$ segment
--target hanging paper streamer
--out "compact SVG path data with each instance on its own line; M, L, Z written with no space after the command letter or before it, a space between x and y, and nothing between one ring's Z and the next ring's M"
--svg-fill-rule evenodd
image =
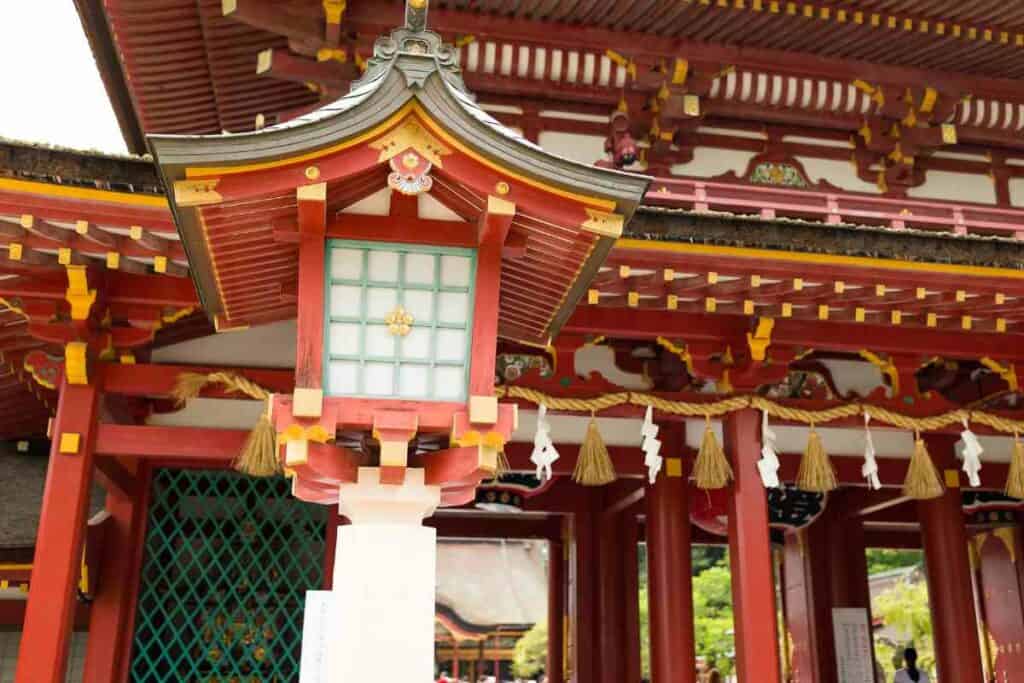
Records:
M964 431L960 434L964 445L963 450L963 463L962 470L967 474L969 481L971 487L979 487L981 484L979 473L982 467L982 465L980 457L984 450L975 434L970 429L966 416L962 421Z
M879 477L879 469L876 457L876 451L870 427L871 416L865 413L865 445L864 462L862 466L862 476L869 482L869 487L873 490L877 490L881 489L881 483Z
M659 428L653 421L653 408L648 405L641 432L642 436L641 448L645 454L644 463L648 471L648 476L651 486L655 483L658 474L662 468L663 458L659 455L662 442L656 438L659 432Z
M543 403L538 408L536 431L534 441L534 448L530 459L536 466L536 477L544 481L553 477L552 464L558 460L560 456L550 437L550 424L546 417L546 407Z
M763 484L767 488L778 488L780 484L778 473L780 466L776 445L777 435L769 426L767 412L762 411L762 457L757 464Z

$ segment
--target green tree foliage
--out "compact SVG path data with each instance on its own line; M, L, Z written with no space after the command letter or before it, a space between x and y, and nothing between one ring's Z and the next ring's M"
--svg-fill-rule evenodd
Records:
M706 657L725 675L733 672L732 658L734 650L731 581L726 547L722 546L693 546L693 584L697 654ZM531 679L544 669L547 645L546 625L539 624L521 638L516 646L513 672L518 676ZM649 600L646 545L641 544L638 555L639 589L638 598L640 629L642 677L650 680Z
M900 666L898 662L904 648L912 645L919 653L918 667L934 675L935 657L933 641L931 616L926 581L913 582L901 581L895 586L877 597L873 602L872 610L875 617L880 618L891 632L897 634L898 642L882 638L876 639L876 658L886 671L887 679Z
M704 570L694 578L693 587L694 601L696 652L698 656L704 656L724 675L731 674L733 669L731 658L734 652L732 595L731 590L731 576L724 555L716 565Z
M692 574L695 578L708 569L715 567L722 567L727 566L727 546L694 545L692 548Z
M641 578L645 581L639 592L639 617L642 678L650 680L650 631L649 608L649 598L648 589L646 583L646 573Z
M915 567L921 564L923 560L923 552L918 550L868 549L866 553L868 568L868 574L872 575L899 568Z
M548 638L547 624L542 622L537 624L518 641L515 647L513 666L513 673L518 677L533 679L537 677L544 669L546 665Z

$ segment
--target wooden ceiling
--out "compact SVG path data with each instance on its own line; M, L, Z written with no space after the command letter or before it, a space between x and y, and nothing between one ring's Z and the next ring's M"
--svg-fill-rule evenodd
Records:
M899 86L929 85L954 95L1011 102L1023 100L1018 80L1024 76L1024 5L996 0L834 0L813 2L781 0L631 0L494 0L487 2L434 0L429 23L457 45L490 44L500 53L507 49L533 64L538 50L578 51L580 59L601 59L609 49L645 74L676 58L689 59L693 75L725 68L799 78L830 78L850 84L856 79ZM294 0L272 3L265 0L106 0L102 17L83 0L77 2L131 147L143 152L142 134L156 132L211 133L252 129L259 115L275 120L308 109L346 86L354 62L369 55L374 38L403 21L401 0L353 0L347 3L339 31L325 30L323 4L317 0ZM620 96L619 87L594 87L579 83L551 84L522 76L519 65L504 73L467 73L468 87L479 94L614 105ZM310 62L283 75L258 68L258 55L267 50L307 57ZM320 48L346 49L346 65L341 65ZM744 112L726 108L731 116Z

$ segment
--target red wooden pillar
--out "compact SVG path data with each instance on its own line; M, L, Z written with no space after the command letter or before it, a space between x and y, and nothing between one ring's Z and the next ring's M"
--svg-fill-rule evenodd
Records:
M831 619L832 605L828 590L828 577L827 548L821 541L821 535L815 527L824 520L818 520L811 528L787 533L784 552L785 572L784 585L787 625L792 638L792 683L825 683L835 681L834 650Z
M599 542L600 564L598 568L600 580L599 628L601 664L599 668L600 680L606 683L622 683L624 677L625 633L625 581L622 551L622 536L621 511L606 511L602 516L599 528ZM606 506L613 505L621 490L619 486L613 485L604 489Z
M731 455L736 478L729 499L729 543L734 611L736 665L739 680L763 683L779 683L781 678L776 619L776 605L771 544L769 534L767 497L755 463L760 457L760 415L756 410L746 409L727 416L724 422L725 446Z
M574 539L575 580L576 599L575 608L575 639L571 682L576 683L591 683L599 681L600 640L599 605L600 595L597 569L600 563L598 523L600 516L601 491L583 488L580 492L575 519Z
M132 577L136 577L139 570L134 549L142 543L141 530L145 526L146 508L146 496L141 478L137 475L133 492L107 490L106 507L112 518L113 526L107 536L99 573L99 590L90 608L89 634L82 683L116 683L127 680L127 668L124 664L131 649L133 638L133 618L135 603Z
M939 680L960 683L982 683L983 675L973 596L968 544L962 508L959 474L953 452L956 436L935 435L927 437L929 450L937 465L951 467L945 470L946 492L942 497L918 503L928 577L928 583Z
M548 591L548 647L546 673L549 683L564 683L564 634L566 614L565 595L565 574L566 548L562 540L550 540L549 544Z
M639 612L639 568L638 547L640 539L640 526L636 514L628 510L622 521L623 530L622 534L623 544L621 552L624 571L624 584L625 588L624 601L624 668L625 672L624 683L640 683L642 671Z
M33 566L32 586L27 607L15 676L16 683L63 683L66 673L69 644L76 603L76 588L82 563L83 543L93 471L95 431L99 390L96 385L70 385L65 382L61 385L57 413L53 426L53 440L44 491Z
M655 483L647 492L648 501L646 526L648 555L651 677L659 683L693 683L695 679L695 643L692 586L691 531L686 479L683 475L683 464L678 456L685 443L682 422L662 426L663 449L668 456Z
M863 525L850 504L856 500L849 495L854 491L837 491L830 495L824 513L806 529L787 534L784 553L785 575L783 583L786 607L786 622L793 640L792 674L794 683L835 683L838 679L832 621L832 609L838 607L863 609L867 611L870 624L870 605Z

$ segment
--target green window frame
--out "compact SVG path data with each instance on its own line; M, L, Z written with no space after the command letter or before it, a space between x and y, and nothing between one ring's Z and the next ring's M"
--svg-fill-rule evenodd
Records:
M327 241L325 272L324 386L326 395L405 400L465 401L469 377L477 260L473 249L337 239L331 239ZM388 296L393 292L396 306L412 309L429 300L430 314L427 320L412 318L410 335L390 335L390 341L380 335L388 323L378 303L371 301L376 294ZM390 259L390 254L397 254L395 279L370 279L374 253ZM337 251L362 254L357 274L333 272L333 254ZM459 301L465 296L465 320L458 322L444 322L441 313L446 296ZM383 391L367 378L370 372L387 373L390 365L391 391ZM412 267L425 263L423 256L432 259L432 276L429 280L413 277ZM446 263L459 266L465 282L453 284L444 273ZM427 352L412 356L412 349L423 344L425 332ZM410 391L409 386L421 383L425 371L425 391ZM463 342L454 348L444 341L461 336ZM350 302L358 298L357 304L335 306L347 294ZM395 345L381 354L375 342ZM409 379L415 373L419 377L414 381ZM446 390L438 390L443 381ZM349 386L339 387L343 380Z

